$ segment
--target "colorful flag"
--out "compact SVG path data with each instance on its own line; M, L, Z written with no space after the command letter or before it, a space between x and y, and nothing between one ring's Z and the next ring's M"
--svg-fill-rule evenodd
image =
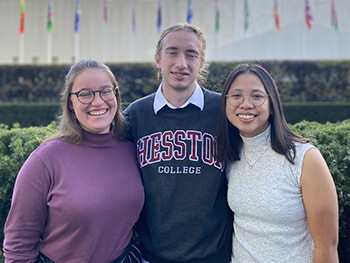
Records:
M25 0L21 0L20 3L20 34L23 34L25 30Z
M331 24L337 32L339 30L338 21L337 14L335 6L335 4L334 0L331 0Z
M278 33L280 30L279 15L278 4L278 0L275 0L274 6L274 10L273 14L275 19L275 29Z
M158 5L157 20L157 28L159 34L161 32L162 18L162 5L161 0L158 0Z
M81 16L80 0L76 0L75 5L75 12L76 10L75 15L75 33L79 33L80 15Z
M48 7L47 28L48 33L52 33L53 21L53 0L48 0Z
M220 13L219 4L219 0L216 0L215 5L216 10L215 17L215 29L217 33L219 32L220 28Z
M311 8L308 0L305 0L305 21L309 30L311 30L313 22L313 20L311 12Z
M135 33L136 31L136 24L135 9L135 5L134 0L132 0L132 5L131 14L132 32Z
M187 23L190 24L191 22L191 20L193 16L192 4L191 0L188 0L187 9Z
M104 22L107 23L108 21L108 11L107 0L104 0L103 3L103 12Z
M249 24L249 14L250 16L249 11L248 0L244 0L244 27L245 31L248 30Z

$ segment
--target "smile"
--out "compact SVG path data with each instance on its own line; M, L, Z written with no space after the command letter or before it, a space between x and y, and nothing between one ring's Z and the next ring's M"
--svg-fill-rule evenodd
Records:
M107 109L103 109L105 110L94 111L88 112L89 115L94 116L99 116L105 114L107 111Z
M237 115L238 117L244 119L249 120L247 119L252 119L256 116L254 115Z

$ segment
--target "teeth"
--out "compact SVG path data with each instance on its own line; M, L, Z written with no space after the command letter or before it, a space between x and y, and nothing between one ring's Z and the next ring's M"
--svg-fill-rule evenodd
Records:
M106 110L103 110L99 111L89 112L90 115L96 116L105 114Z
M245 119L250 119L254 118L254 115L238 115L240 118Z

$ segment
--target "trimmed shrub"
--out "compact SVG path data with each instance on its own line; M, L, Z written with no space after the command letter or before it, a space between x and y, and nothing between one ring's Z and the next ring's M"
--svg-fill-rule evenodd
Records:
M313 144L318 147L325 159L328 165L335 182L339 201L339 227L340 237L338 250L339 254L340 262L350 262L350 163L350 120L346 120L342 122L321 124L314 122L303 121L289 126L298 134L313 139ZM0 123L0 222L2 226L5 222L10 205L14 183L18 172L24 162L33 150L37 148L45 137L54 133L58 129L54 122L49 125L44 127L39 127L19 128L18 123L14 128L10 128L6 125ZM3 237L3 227L1 226L0 238L1 244Z

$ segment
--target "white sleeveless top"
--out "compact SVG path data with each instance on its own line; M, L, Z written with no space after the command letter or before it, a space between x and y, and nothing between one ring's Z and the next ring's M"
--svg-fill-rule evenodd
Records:
M300 182L304 156L308 149L315 147L309 144L296 143L296 152L295 165L291 164L285 157L272 150L270 144L270 127L257 137L249 138L242 137L244 144L241 156L241 161L237 161L228 165L227 169L228 189L228 203L234 214L233 255L232 263L264 262L305 263L313 262L313 255L314 245L308 227L306 215L303 203ZM250 169L248 164L253 165Z

